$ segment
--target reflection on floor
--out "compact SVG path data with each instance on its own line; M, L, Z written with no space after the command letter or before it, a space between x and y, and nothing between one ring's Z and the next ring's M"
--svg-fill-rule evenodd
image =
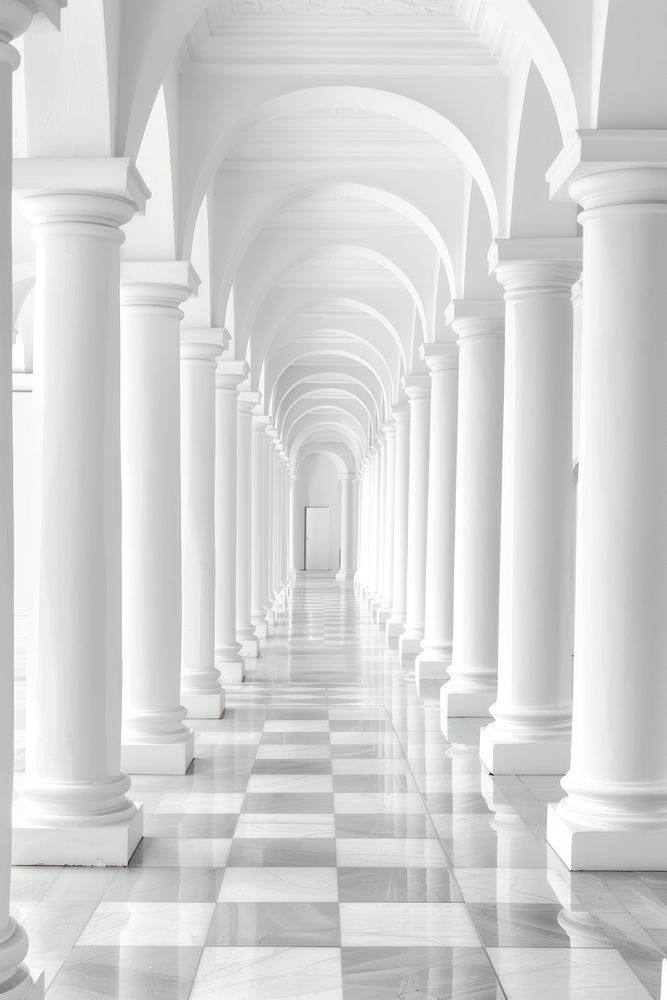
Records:
M13 870L14 911L31 935L30 967L47 971L48 999L109 998L116 1000L311 1000L566 1000L641 1000L659 995L659 964L667 942L667 874L569 874L543 841L547 801L560 797L558 779L481 776L477 754L478 724L466 719L452 725L449 743L442 734L436 697L421 699L393 653L387 652L351 588L317 576L298 585L289 608L243 686L228 689L228 712L221 722L197 722L197 759L186 777L137 777L132 788L146 811L145 837L127 870L23 868Z

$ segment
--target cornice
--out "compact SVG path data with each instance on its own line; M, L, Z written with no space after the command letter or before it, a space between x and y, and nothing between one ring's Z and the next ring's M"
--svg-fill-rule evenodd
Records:
M74 158L60 157L38 158L16 158L13 163L13 189L24 194L92 194L121 199L131 204L136 212L143 213L150 192L133 162L125 157Z
M667 130L625 129L587 129L576 131L560 152L546 174L551 200L571 201L571 187L574 183L592 175L636 168L667 168Z

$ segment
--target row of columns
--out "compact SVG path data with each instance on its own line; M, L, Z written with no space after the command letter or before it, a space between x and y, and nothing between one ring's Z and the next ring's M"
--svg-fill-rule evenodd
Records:
M14 810L13 860L21 864L125 865L142 837L142 808L131 799L128 772L183 774L193 759L193 735L186 718L219 718L225 708L223 683L241 681L244 657L257 654L257 637L251 622L251 514L251 419L260 398L237 390L249 375L246 364L221 359L229 335L222 329L181 329L181 303L197 290L198 278L187 261L120 263L121 230L149 195L133 164L125 159L72 160L64 159L20 162L14 180L35 241L35 404L38 427L37 575L33 641L27 678L26 766ZM43 985L26 970L27 935L9 914L9 877L12 854L13 710L13 522L11 476L5 475L0 493L2 667L0 773L0 995L17 1000L43 997ZM0 156L0 267L6 328L11 330L11 74L19 59L8 42L30 24L29 7L16 0L0 10L0 125L5 139ZM287 583L286 513L288 482L287 460L274 449L265 451L264 483L273 475L273 522L264 526L260 561L266 581L271 566L273 609ZM3 339L0 399L5 415L0 443L5 472L11 468L11 338Z
M658 146L645 150L650 165L629 163L635 134L614 134L603 151L584 135L576 154L563 152L561 185L582 207L583 238L497 240L490 259L505 300L453 301L445 320L456 341L424 346L422 359L431 374L405 376L402 389L407 402L395 407L394 493L378 489L388 454L386 425L376 438L361 471L359 591L384 607L391 599L391 614L384 624L387 643L415 664L416 678L441 678L443 728L451 716L490 717L481 735L480 757L492 773L562 773L566 799L550 809L547 839L571 868L667 868L667 737L663 722L667 701L667 633L662 626L667 587L667 462L661 440L667 413L664 385L667 294L661 275L667 260L667 175ZM573 469L573 324L576 316L582 324L578 500Z

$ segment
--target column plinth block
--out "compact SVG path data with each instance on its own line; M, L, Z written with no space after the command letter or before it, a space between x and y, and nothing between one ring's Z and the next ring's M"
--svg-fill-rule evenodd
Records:
M194 734L190 731L185 739L179 741L167 742L152 741L134 742L130 739L123 741L121 748L121 766L124 772L132 774L151 774L184 775L187 771L194 758Z
M415 680L418 685L425 680L439 680L446 683L448 676L448 668L451 663L451 643L448 647L444 647L440 650L432 648L425 649L418 655L415 661Z
M264 639L267 637L268 630L266 620L264 617L261 619L253 619L253 623L256 635L259 640Z
M487 689L480 687L470 691L462 690L457 690L452 681L448 681L441 689L441 717L484 718L490 717L490 708L495 700L496 694L495 687Z
M194 719L219 719L223 717L225 706L225 694L222 689L216 693L183 693L181 699L183 704L187 711L187 717Z
M139 804L116 822L84 826L79 823L67 825L42 825L23 811L20 806L15 809L12 860L13 865L86 866L95 867L123 867L127 865L142 838L143 824L143 807Z
M254 628L248 626L246 627L238 628L236 634L237 641L241 647L240 652L240 656L244 658L256 658L259 654L259 646L258 637Z
M667 871L667 826L643 829L634 827L630 829L594 829L588 826L580 826L561 814L556 803L548 806L547 827L547 842L571 871L586 870L621 871Z
M493 774L537 774L562 775L566 773L570 762L571 743L569 736L556 740L547 741L542 739L528 740L504 740L495 736L492 725L484 728L480 734L479 756L485 767Z
M216 666L220 673L220 677L223 684L242 684L245 678L245 666L243 658L240 656L234 659L216 660Z
M421 651L421 642L424 634L412 631L404 631L399 638L399 652L401 659L411 659L417 656Z

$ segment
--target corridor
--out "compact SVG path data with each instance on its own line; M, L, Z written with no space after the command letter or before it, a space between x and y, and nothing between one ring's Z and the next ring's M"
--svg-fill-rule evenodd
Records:
M560 798L559 778L480 775L477 721L449 720L449 741L442 735L437 683L422 698L394 652L389 652L350 583L335 582L332 575L300 574L288 605L255 662L249 660L246 684L227 687L227 710L221 720L188 720L196 732L196 759L185 776L134 776L131 794L145 811L144 838L127 868L18 867L13 869L13 912L30 935L29 967L45 970L48 1000L189 1000L536 1000L641 1000L659 995L659 963L667 941L667 874L569 873L545 843L546 803ZM22 770L22 732L17 733L17 763Z

